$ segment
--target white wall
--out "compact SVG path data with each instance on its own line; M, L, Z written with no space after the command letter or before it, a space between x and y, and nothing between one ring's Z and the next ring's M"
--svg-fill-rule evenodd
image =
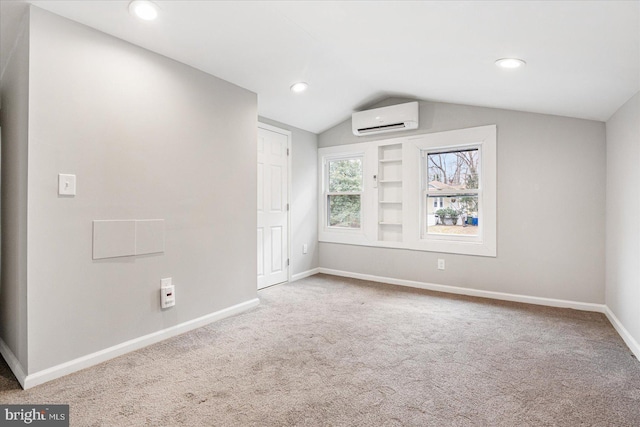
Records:
M618 110L606 123L607 151L607 216L606 233L606 304L623 326L636 342L640 342L640 215L640 130L640 92L633 97Z
M291 154L292 164L291 225L291 261L292 275L305 273L318 267L317 198L317 135L264 117L259 117L259 121L292 132L292 147ZM303 255L302 248L304 244L308 245L308 253Z
M28 374L167 328L256 298L256 181L257 95L197 70L37 8L31 9L29 106L27 247L28 255ZM159 254L92 261L92 219L165 219L166 229L165 253ZM177 306L163 311L159 305L160 278L172 277L176 286ZM72 199L57 196L57 173L77 174L78 195Z
M28 369L27 312L27 175L28 150L29 48L28 15L25 15L19 36L0 83L0 93L2 108L0 112L0 126L2 131L1 184L2 204L1 202L2 254L0 296L0 337L13 353L24 370Z
M469 106L421 101L420 106L420 128L414 131L402 132L397 136L441 131L496 124L498 133L497 146L498 157L497 258L492 258L334 244L320 243L320 267L356 273L499 292L588 303L604 304L605 188L605 123L554 116ZM390 134L368 137L357 137L351 134L351 124L349 119L319 135L319 147L390 138ZM375 106L382 106L409 101L392 98ZM438 257L446 260L446 271L436 270Z

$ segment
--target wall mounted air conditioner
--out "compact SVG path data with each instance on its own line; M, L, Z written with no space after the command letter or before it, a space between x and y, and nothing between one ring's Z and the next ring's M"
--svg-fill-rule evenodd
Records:
M390 132L414 129L418 129L419 117L419 109L418 102L410 102L402 104L379 108L358 112L352 113L352 130L355 136L362 136Z

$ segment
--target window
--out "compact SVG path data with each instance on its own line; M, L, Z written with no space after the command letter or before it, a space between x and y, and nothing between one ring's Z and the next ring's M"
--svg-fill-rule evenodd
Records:
M319 241L324 242L496 257L497 156L496 125L478 127L360 143L320 148L318 152L320 190L318 191Z
M404 183L406 207L417 220L406 225L407 231L405 241L411 249L484 256L496 256L496 251L497 157L497 130L495 125L433 133L409 138L406 157L416 160L409 163L405 176L408 181Z
M352 229L361 229L361 223L363 180L363 161L362 157L349 157L351 158L331 159L327 160L327 181L326 185L327 191L326 195L327 211L327 226L334 227Z
M423 199L427 208L423 210L422 238L425 234L437 235L478 236L478 221L480 185L480 148L476 146L451 151L433 150L422 150L423 166L422 164Z

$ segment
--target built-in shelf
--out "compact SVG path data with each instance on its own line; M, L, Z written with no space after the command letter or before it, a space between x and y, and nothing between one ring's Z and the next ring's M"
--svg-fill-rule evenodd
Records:
M402 148L402 144L383 144L378 147L378 177L379 181L378 192L378 240L384 242L401 242L403 237L402 216L403 203L402 200L402 179L403 173Z

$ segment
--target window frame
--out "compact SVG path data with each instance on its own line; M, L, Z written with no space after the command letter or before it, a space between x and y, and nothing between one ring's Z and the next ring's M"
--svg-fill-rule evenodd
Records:
M482 164L483 152L481 144L474 143L456 146L450 145L443 147L437 147L421 150L421 158L420 177L422 189L421 194L420 219L420 240L448 240L466 242L477 242L481 241L483 222L483 210L482 187L483 183L482 174ZM469 150L470 149L477 149L479 154L478 189L470 189L453 191L443 190L436 192L429 192L428 187L429 182L428 173L428 155ZM479 220L478 231L477 235L457 235L449 234L429 233L427 224L428 206L428 197L430 196L437 200L441 209L443 206L443 199L447 197L458 196L460 195L469 195L478 197L478 216Z
M415 160L408 163L406 192L407 209L414 214L418 221L411 221L407 224L404 242L409 249L459 254L495 257L497 253L497 131L496 124L477 127L426 134L411 138L407 144L408 156ZM453 151L478 146L480 151L479 168L479 206L482 210L479 214L482 218L479 223L478 236L457 236L422 233L423 222L426 218L426 200L423 202L423 152Z
M318 148L318 240L322 242L445 253L493 257L497 255L497 125L489 125L471 128L408 136L353 144ZM444 235L433 235L425 240L421 231L423 210L427 200L423 195L422 154L423 150L448 149L471 146L480 147L479 180L480 193L482 198L479 204L482 208L477 237ZM327 159L363 157L363 185L361 197L361 229L352 229L337 227L328 227L328 207L327 203L328 175ZM376 179L379 173L379 148L387 145L402 145L401 193L402 197L402 228L400 241L385 240L379 235L380 202L379 184Z
M328 156L325 158L324 167L325 168L324 175L326 181L324 183L325 194L324 198L326 209L325 220L324 225L327 229L334 230L350 231L357 230L359 231L363 229L363 213L362 198L364 191L364 178L364 154L358 155L346 154L344 155ZM330 173L329 171L331 162L348 160L352 160L359 159L361 163L361 190L358 192L348 191L350 192L343 192L329 191L330 185ZM329 199L332 196L352 196L356 195L360 197L360 227L343 227L330 225L330 207L331 207Z
M371 163L370 159L372 154L370 147L365 143L353 144L321 148L318 151L318 241L337 243L361 245L371 245L370 225L371 184L367 178L370 174ZM329 211L328 198L329 178L328 169L329 161L352 158L361 157L363 178L362 182L360 228L353 228L329 226Z

